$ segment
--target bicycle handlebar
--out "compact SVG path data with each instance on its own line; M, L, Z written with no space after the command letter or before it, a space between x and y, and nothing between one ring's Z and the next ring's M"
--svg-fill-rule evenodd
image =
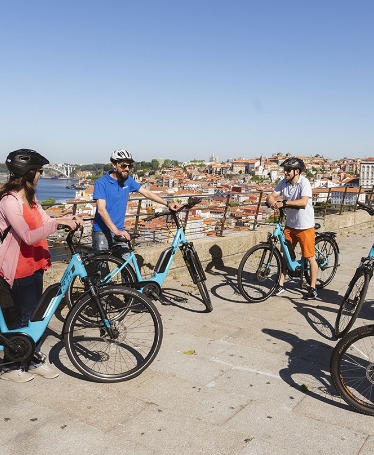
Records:
M359 208L365 210L369 215L374 216L374 207L371 206L367 204L361 202L357 202L358 209Z
M144 218L144 221L149 221L156 218L160 217L165 216L176 214L186 209L190 209L196 205L201 202L202 198L190 196L187 203L183 205L177 210L173 210L169 209L169 211L156 213L156 214L146 218Z

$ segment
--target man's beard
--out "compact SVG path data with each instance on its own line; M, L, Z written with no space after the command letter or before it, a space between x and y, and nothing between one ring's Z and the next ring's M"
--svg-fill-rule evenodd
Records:
M125 176L123 176L121 172L117 171L116 170L117 180L117 181L122 182L126 181L129 175L129 173Z

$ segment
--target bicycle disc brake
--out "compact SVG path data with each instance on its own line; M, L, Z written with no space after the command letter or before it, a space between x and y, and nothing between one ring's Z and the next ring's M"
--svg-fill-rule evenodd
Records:
M8 334L2 334L6 340L4 340L4 355L9 362L17 362L30 361L33 357L35 350L35 343L33 339L28 335L23 333L12 333Z
M366 377L371 384L373 384L374 382L374 367L373 363L371 363L367 366L366 371Z

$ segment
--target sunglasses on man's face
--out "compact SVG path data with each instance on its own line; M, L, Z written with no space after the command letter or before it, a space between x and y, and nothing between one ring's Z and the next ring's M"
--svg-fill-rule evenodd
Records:
M285 167L284 170L284 172L290 173L292 170L292 168L290 167Z
M122 169L126 169L126 168L130 169L134 166L132 164L126 163L117 163L118 166Z
M42 169L38 169L38 171L40 174L41 176L43 174L44 170Z

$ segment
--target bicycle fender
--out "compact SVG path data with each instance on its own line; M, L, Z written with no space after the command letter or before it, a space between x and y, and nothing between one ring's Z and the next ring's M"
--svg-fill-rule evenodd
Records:
M338 253L340 253L340 251L338 243L337 243L335 238L337 234L336 232L324 232L316 235L315 240L323 238L328 238L334 241L335 244L337 248Z

